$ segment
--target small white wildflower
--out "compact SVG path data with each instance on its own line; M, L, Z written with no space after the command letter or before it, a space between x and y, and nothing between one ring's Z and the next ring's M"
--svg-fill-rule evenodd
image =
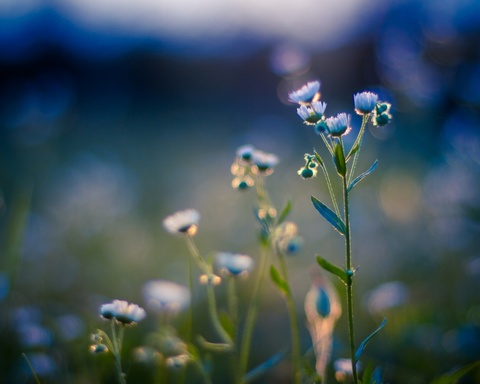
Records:
M197 232L200 215L198 211L194 209L188 209L186 210L179 211L165 218L163 221L164 228L169 232L173 234L187 234L193 237Z
M102 305L100 309L100 313L104 318L109 319L115 319L120 322L124 324L129 324L136 323L142 320L146 315L144 309L135 304L131 304L126 301L122 300L114 300L113 302L106 304Z
M356 113L360 115L366 115L371 113L375 107L379 96L371 92L361 92L363 93L358 93L354 95L354 105Z
M335 377L338 382L346 382L351 379L351 377L353 374L352 365L352 361L349 359L344 358L340 359L337 359L334 363ZM358 362L357 365L357 371L358 369L360 364Z
M339 137L345 135L349 133L351 129L350 124L350 116L345 113L340 113L335 117L331 117L325 120L328 127L328 131L331 136L335 137Z
M186 365L190 359L189 355L185 354L180 354L182 355L172 356L168 357L165 362L167 366L168 367L177 369L182 367Z
M250 162L251 159L254 151L255 149L252 145L246 144L248 145L243 145L238 148L236 152L237 157L246 162Z
M188 306L190 302L190 291L184 286L173 282L162 280L155 280L146 283L143 288L143 295L146 305L153 311L159 313L163 313L172 315L176 314Z
M299 89L290 93L289 96L289 100L293 102L301 104L306 103L310 103L318 100L320 96L319 92L320 86L320 82L316 81L308 83Z
M254 168L251 170L256 173L262 175L269 175L274 172L274 167L279 163L279 159L276 155L258 150L254 150L252 157L252 160L254 164Z
M392 118L391 114L390 113L391 104L390 104L386 102L380 102L376 104L373 116L372 117L372 121L375 126L383 126L389 123Z
M312 102L309 106L305 105L301 105L297 110L297 114L301 117L305 124L314 125L321 120L324 114L326 107L326 103L318 101Z
M219 252L216 257L216 264L219 269L229 274L234 276L242 274L246 274L252 270L254 264L253 260L250 256L241 254L237 254L226 252Z

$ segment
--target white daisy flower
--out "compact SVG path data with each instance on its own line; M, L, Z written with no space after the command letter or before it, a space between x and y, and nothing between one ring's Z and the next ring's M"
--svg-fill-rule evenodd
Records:
M234 276L248 273L253 269L254 263L253 259L249 255L237 254L226 252L219 252L216 257L216 265L221 271Z
M129 303L123 300L113 300L111 303L103 304L100 309L101 316L107 319L115 319L120 322L124 324L129 324L136 323L142 320L146 315L145 310L137 305Z
M345 135L349 133L351 129L350 124L350 116L345 113L340 113L335 117L331 117L325 120L328 127L329 134L334 137L339 137Z
M145 284L143 288L143 295L146 305L153 311L158 313L174 315L187 307L190 302L190 291L184 286L173 282L162 280L153 280Z
M279 159L276 155L258 150L254 150L252 157L252 160L255 166L253 170L257 173L263 175L269 175L274 172L274 167L279 163Z
M164 228L169 232L173 234L181 233L182 234L187 234L191 236L195 235L197 231L200 215L198 211L194 209L189 209L185 210L179 211L165 218L163 221Z
M310 103L313 101L317 101L320 96L319 92L320 86L320 82L316 81L308 83L298 90L294 91L289 94L289 100L293 102L301 104L304 103Z
M360 115L366 115L372 112L376 104L379 96L371 92L361 92L363 93L358 93L354 95L354 105L356 113Z

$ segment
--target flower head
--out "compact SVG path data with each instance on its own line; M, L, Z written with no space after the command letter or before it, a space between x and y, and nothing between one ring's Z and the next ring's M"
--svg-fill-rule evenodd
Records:
M335 117L331 117L325 120L328 127L328 132L331 136L335 137L339 137L345 135L349 133L351 129L350 124L350 116L345 113L340 113Z
M255 150L252 156L252 160L255 167L251 170L256 173L264 176L269 175L274 172L274 167L279 163L279 159L276 155L258 150Z
M137 305L135 304L130 304L126 301L120 300L114 300L113 302L101 305L100 312L101 316L107 319L115 319L119 322L125 324L129 324L136 323L142 320L146 315L145 310Z
M324 114L327 105L325 102L315 101L308 106L303 103L297 110L297 114L303 119L305 124L311 125L315 125L319 121L321 120Z
M169 232L173 234L187 234L191 236L195 235L197 231L200 215L198 211L194 209L186 209L188 210L179 211L165 218L163 221L164 228Z
M290 255L297 253L301 246L303 242L302 238L298 234L298 229L296 224L292 222L287 221L278 226L275 231L275 237L277 244L279 250L284 253Z
M190 291L184 286L173 282L162 280L155 280L146 283L143 288L143 296L147 306L153 311L164 314L174 315L187 307L190 301Z
M219 252L216 257L216 264L219 269L224 272L228 274L236 276L241 274L245 274L251 271L254 264L253 260L250 256L241 254L237 254L225 252Z
M317 173L317 170L318 164L316 159L315 156L309 154L305 154L304 158L305 160L305 165L296 172L304 179L307 179L315 177Z
M253 153L255 149L252 145L246 144L248 145L243 145L238 148L236 152L237 157L246 162L250 162L250 161L252 158Z
M318 100L320 97L319 88L320 90L320 82L316 81L308 83L298 90L294 91L289 94L289 100L293 102L301 104L306 103L310 103Z
M380 102L376 104L374 112L372 119L373 124L376 126L383 126L389 123L392 118L391 114L390 113L391 104L384 102Z
M354 105L356 113L360 115L367 115L371 113L375 107L379 96L371 92L361 92L363 93L358 93L354 95Z

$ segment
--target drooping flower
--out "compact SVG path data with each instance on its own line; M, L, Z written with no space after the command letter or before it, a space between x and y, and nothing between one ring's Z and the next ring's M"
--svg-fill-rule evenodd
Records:
M304 158L305 160L305 165L296 172L304 179L307 179L315 177L317 173L317 170L318 164L316 159L315 156L309 154L305 154Z
M200 217L200 215L198 211L194 209L188 209L179 211L165 218L163 221L164 228L169 232L173 234L186 234L192 236L196 234L198 228L198 224Z
M390 104L386 102L380 102L376 104L373 116L372 117L372 121L375 127L376 126L383 126L389 123L392 118L392 117L390 113L391 104Z
M308 83L297 90L289 93L289 100L293 102L301 104L315 102L320 98L319 88L320 90L320 82L316 81Z
M260 175L264 175L265 176L269 175L274 172L274 168L279 162L279 158L275 154L269 153L264 152L259 150L255 150L252 155L252 159L254 166L252 169L252 171Z
M216 257L216 264L219 269L223 272L232 275L236 276L241 274L245 274L251 271L254 265L253 259L249 255L237 254L226 252L219 252Z
M248 145L243 145L238 148L236 152L237 157L246 162L250 162L250 161L252 158L253 153L255 149L252 145L246 144Z
M146 305L153 311L162 314L174 315L176 314L188 306L190 302L190 293L187 287L173 282L162 280L154 280L146 283L143 288L143 295Z
M374 109L378 99L378 95L371 92L361 92L363 93L358 93L354 95L354 105L356 113L360 115L367 115L371 113Z
M335 117L331 117L326 119L326 123L328 127L328 133L333 137L340 137L349 133L351 129L350 124L350 116L345 113L340 113Z
M109 320L114 319L121 323L126 324L138 323L140 321L146 316L145 310L137 305L128 302L123 300L114 300L110 303L104 304L100 307L100 313L102 317Z
M282 252L288 255L292 255L296 253L300 248L304 240L298 235L298 227L294 222L286 221L277 227L275 231L275 237L278 249Z

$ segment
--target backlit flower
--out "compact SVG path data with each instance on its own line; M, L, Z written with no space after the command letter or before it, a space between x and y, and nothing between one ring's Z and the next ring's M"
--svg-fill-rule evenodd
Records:
M340 113L335 117L331 117L325 120L328 127L328 132L331 136L335 137L339 137L345 135L349 133L351 129L350 124L350 116L345 113Z
M173 234L187 234L191 236L195 235L197 231L200 215L198 211L194 209L186 209L188 210L179 211L165 218L163 221L164 228L169 232Z
M306 103L310 103L318 100L320 96L319 92L320 86L320 82L316 81L308 83L302 87L298 90L294 91L289 94L289 100L293 102L301 104Z
M309 106L305 105L301 105L297 110L297 114L303 119L305 124L313 125L322 119L326 108L326 103L318 101L312 102Z
M254 151L255 150L253 146L251 145L243 145L237 149L236 153L237 157L243 160L243 161L250 162L251 159Z
M112 302L101 306L100 311L101 316L107 319L115 319L119 322L125 324L129 324L136 323L142 320L146 315L145 310L137 305L129 303L123 300L115 300Z
M154 312L173 315L179 312L188 306L190 302L190 291L184 286L173 282L162 280L155 280L146 283L143 288L143 295L146 305Z
M376 104L379 96L371 92L361 92L363 93L358 93L354 95L354 105L356 113L360 115L366 115L372 112Z
M274 167L279 163L279 159L276 155L258 150L255 150L252 155L252 159L254 166L252 169L255 173L266 176L266 175L270 175L274 171Z
M241 254L237 254L225 252L219 252L216 257L216 264L218 268L222 271L227 273L231 275L236 275L245 274L251 271L254 264L253 260L250 256Z
M374 113L372 119L373 124L376 126L383 126L389 123L392 118L391 114L390 113L391 104L384 102L380 102L375 105Z

